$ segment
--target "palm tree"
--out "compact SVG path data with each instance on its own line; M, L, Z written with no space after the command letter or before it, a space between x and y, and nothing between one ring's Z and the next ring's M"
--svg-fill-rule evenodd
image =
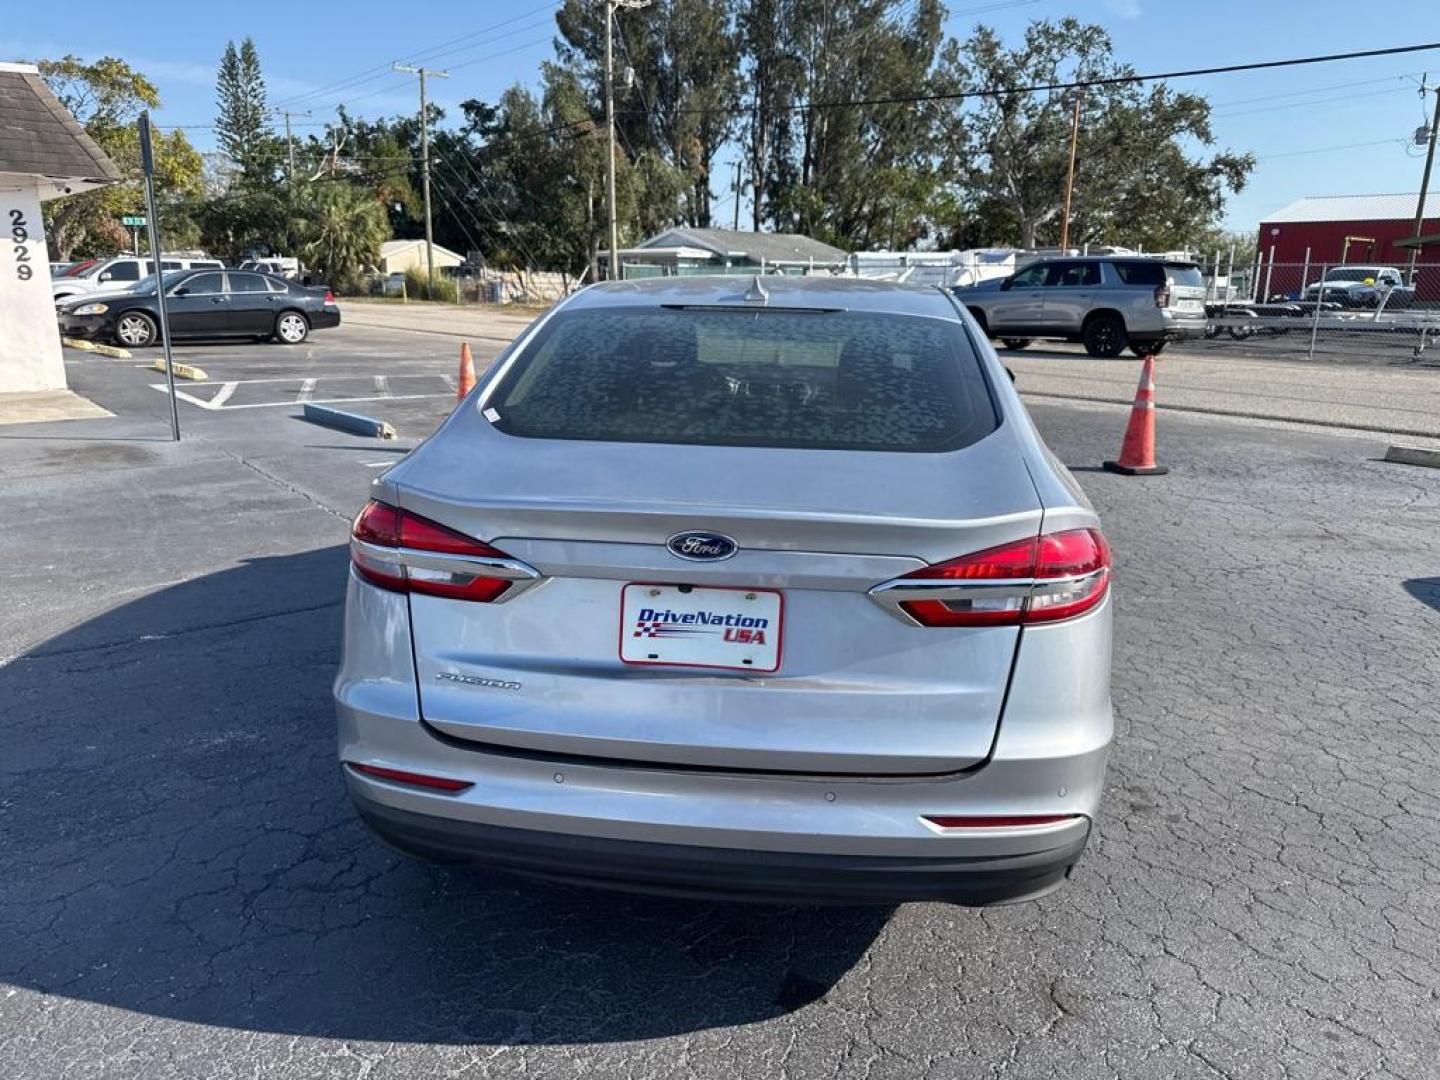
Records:
M390 235L389 221L382 205L365 191L346 182L322 181L310 185L298 213L298 233L302 239L301 252L306 263L326 282L336 285L353 280L364 268L378 263L380 246Z

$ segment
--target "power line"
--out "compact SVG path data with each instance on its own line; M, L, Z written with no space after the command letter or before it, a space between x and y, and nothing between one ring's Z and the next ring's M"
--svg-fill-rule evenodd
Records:
M458 43L491 34L495 30L543 14L547 14L559 6L559 2L551 2L544 6L478 29L404 56L403 60L411 62L427 59L445 52L456 51ZM318 88L275 102L279 105L291 104L327 95L333 91L351 88L369 81L389 72L391 65L387 62L364 70L356 74Z
M1224 110L1217 112L1212 112L1212 116L1217 118L1236 117L1269 113L1281 110L1297 108L1306 108L1333 102L1343 102L1409 91L1408 87L1399 86L1356 94L1349 94L1324 97L1306 101L1292 102L1244 110Z
M774 107L780 111L802 111L817 109L884 105L916 104L964 100L980 97L999 97L1106 86L1130 85L1201 76L1294 67L1349 60L1406 54L1440 49L1440 42L1423 44L1200 68L1025 85L1013 87L997 86L959 92L906 95L827 101L812 101ZM758 109L758 103L733 107L702 107L677 110L690 113L722 112L751 113Z
M1255 159L1261 161L1314 154L1385 145L1404 145L1407 140L1393 138L1380 140L1298 150L1264 155Z
M1405 72L1385 77L1334 84L1278 93L1271 93L1251 98L1211 103L1212 109L1218 110L1276 100L1362 86L1367 86L1409 78L1422 72Z

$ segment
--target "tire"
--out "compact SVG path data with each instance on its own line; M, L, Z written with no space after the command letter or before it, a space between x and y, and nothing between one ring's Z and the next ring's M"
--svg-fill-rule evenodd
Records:
M285 311L278 315L275 323L274 338L282 344L295 345L303 343L309 335L309 323L305 316L297 311Z
M1113 358L1119 356L1128 343L1124 324L1120 317L1112 313L1101 312L1091 316L1085 323L1082 332L1082 340L1087 353L1091 356L1102 358Z
M1131 352L1137 357L1154 356L1159 355L1164 349L1168 343L1164 339L1150 342L1131 343L1130 348Z
M1016 350L1022 350L1033 343L1034 338L1002 338L1002 343L1007 349Z
M121 314L116 323L115 338L121 346L132 348L143 348L154 344L158 336L158 324L149 315L141 311L129 311Z

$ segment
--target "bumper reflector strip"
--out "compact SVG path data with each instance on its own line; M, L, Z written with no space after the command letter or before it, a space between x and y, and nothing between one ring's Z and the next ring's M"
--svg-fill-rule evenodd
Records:
M364 776L452 793L458 793L474 786L473 782L420 774L378 766L346 762L349 768Z
M1070 814L1053 814L1047 815L1003 816L967 816L923 815L922 819L933 826L944 829L985 829L1051 825L1076 819L1082 815Z

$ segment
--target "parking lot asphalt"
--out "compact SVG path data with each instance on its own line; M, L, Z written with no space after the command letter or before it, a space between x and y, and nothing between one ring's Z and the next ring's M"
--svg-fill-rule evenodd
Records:
M1041 902L981 911L924 903L889 909L762 909L588 892L473 870L418 867L374 845L347 807L336 764L328 689L337 661L347 523L372 476L447 413L456 342L439 336L350 326L299 349L221 345L182 348L210 377L180 409L185 441L166 442L166 399L142 364L71 355L71 383L117 418L0 428L0 577L8 603L0 627L0 866L0 1076L37 1078L762 1077L1423 1078L1436 1075L1440 908L1440 757L1434 709L1440 684L1440 473L1378 462L1385 441L1162 413L1158 439L1168 477L1124 478L1098 470L1119 444L1124 408L1055 399L1031 402L1041 430L1096 503L1116 552L1116 742L1098 835L1069 885ZM398 424L395 443L345 436L295 418L308 379L312 398L345 398Z

